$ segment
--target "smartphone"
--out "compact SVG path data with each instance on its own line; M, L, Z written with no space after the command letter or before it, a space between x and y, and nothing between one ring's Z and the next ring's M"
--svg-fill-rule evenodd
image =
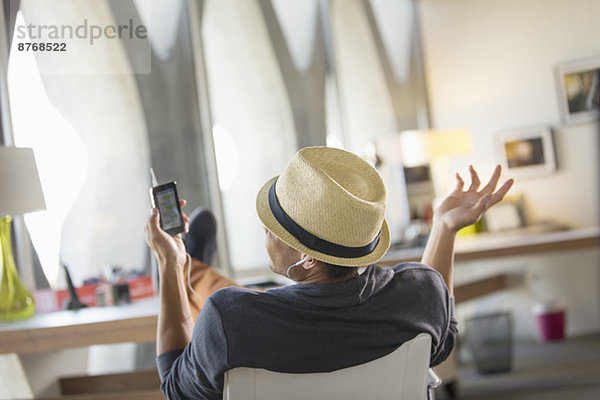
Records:
M163 230L173 236L184 232L185 228L184 224L175 181L169 182L155 186L150 189L152 202L154 207L158 208L160 219L160 225Z

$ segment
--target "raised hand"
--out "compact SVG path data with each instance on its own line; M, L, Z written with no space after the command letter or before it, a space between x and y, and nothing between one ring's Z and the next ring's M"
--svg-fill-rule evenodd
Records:
M146 241L149 246L157 256L159 260L159 266L173 265L175 267L183 267L186 259L186 251L181 234L171 236L160 228L158 209L152 208L149 215L144 229ZM184 213L182 213L186 234L188 230L189 217ZM180 200L180 206L183 207L186 205L186 200Z
M497 165L489 181L483 189L479 190L481 183L477 173L474 168L470 165L469 170L471 178L471 184L465 192L463 189L465 184L458 172L456 175L457 183L455 189L442 202L436 210L434 214L434 223L440 223L446 228L455 232L464 227L476 223L482 216L487 209L501 201L514 182L513 178L508 180L495 192L501 173L501 166Z

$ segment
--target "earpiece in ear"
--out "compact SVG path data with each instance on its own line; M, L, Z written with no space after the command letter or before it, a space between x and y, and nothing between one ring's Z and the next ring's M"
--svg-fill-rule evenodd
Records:
M310 256L306 256L298 262L292 265L287 269L286 274L288 278L293 280L290 275L289 273L291 269L302 264L310 259Z
M304 258L294 265L300 265L304 263L310 259L310 256L305 256Z

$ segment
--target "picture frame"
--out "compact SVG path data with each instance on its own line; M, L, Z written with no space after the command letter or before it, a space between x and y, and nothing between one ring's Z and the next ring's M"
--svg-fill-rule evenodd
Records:
M487 231L492 232L498 232L514 230L528 225L524 215L523 197L520 195L507 197L493 207L487 210L483 217L483 218Z
M596 56L587 58L569 61L559 64L556 69L556 74L560 109L562 118L567 124L573 124L598 119L600 116L600 56Z
M501 162L510 176L519 178L530 177L553 173L557 168L555 152L552 132L550 128L546 126L533 127L501 132L497 134L498 149L500 154Z

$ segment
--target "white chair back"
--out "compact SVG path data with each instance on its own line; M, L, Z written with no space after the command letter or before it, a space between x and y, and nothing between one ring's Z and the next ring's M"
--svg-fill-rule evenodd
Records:
M427 380L430 357L431 337L423 333L405 343L393 352L383 357L363 364L326 373L304 373L300 374L282 373L259 369L239 367L225 372L223 400L329 400L342 399L346 400L383 399L421 400L427 399Z

